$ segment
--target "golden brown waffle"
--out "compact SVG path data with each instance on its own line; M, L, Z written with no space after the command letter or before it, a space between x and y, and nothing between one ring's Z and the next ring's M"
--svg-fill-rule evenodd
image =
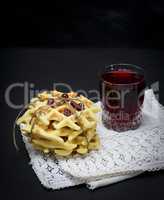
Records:
M37 97L32 99L30 103L26 112L17 120L17 124L20 125L21 132L27 136L34 147L46 153L52 152L58 155L63 156L67 156L73 154L86 154L90 150L94 149L98 149L100 144L98 136L96 132L96 113L100 110L94 106L93 102L85 97L74 92L64 93L55 90L50 92L45 92L39 93Z

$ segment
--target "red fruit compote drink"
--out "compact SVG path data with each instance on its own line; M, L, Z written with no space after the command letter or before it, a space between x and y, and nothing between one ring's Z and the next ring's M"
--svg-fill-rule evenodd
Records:
M102 119L103 123L107 128L112 129L119 132L137 128L141 124L142 116L142 111L141 111L144 99L145 82L143 69L137 66L129 64L113 64L108 66L105 71L101 74L100 89L100 94L102 106Z

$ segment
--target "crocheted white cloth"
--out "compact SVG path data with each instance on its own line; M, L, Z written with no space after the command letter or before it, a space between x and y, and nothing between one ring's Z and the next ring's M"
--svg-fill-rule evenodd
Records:
M81 157L82 156L73 157L68 159L64 158L59 159L45 155L33 149L24 136L23 138L31 160L31 164L36 174L43 185L48 188L57 189L77 185L83 183L87 183L90 189L117 182L135 176L144 171L158 170L164 168L164 124L163 126L164 118L164 109L155 98L152 90L147 90L145 96L143 111L143 120L142 124L138 129L121 133L106 129L102 124L100 120L97 127L97 131L100 136L101 142L101 148L97 151L91 151L88 155ZM99 112L99 117L102 115Z

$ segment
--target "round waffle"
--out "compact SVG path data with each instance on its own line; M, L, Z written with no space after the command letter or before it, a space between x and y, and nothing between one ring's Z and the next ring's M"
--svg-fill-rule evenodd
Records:
M55 91L45 92L39 93L36 97L32 99L26 111L17 121L17 125L20 125L21 132L28 137L34 148L38 149L46 153L50 152L62 156L66 156L74 154L84 154L88 153L91 149L98 149L100 144L98 136L96 132L96 114L99 110L94 104L94 103L85 97L74 92L64 93L54 90Z

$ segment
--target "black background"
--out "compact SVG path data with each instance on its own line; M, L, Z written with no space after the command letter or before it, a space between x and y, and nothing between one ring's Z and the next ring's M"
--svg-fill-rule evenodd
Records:
M57 47L68 47L73 46L80 47L136 47L159 48L163 48L164 44L163 36L164 34L163 26L164 16L164 4L162 0L129 0L99 1L95 0L89 1L71 1L59 0L57 1L53 1L53 5L47 2L32 3L28 2L5 2L6 5L1 5L1 15L2 13L0 29L1 27L1 46L6 47L14 46Z
M164 18L164 3L161 1L116 1L113 2L93 1L80 2L76 1L72 5L70 1L55 1L55 5L47 5L40 3L35 5L28 3L24 5L14 3L2 6L1 30L2 36L0 37L1 45L0 55L1 77L1 86L0 90L1 96L0 102L1 108L1 141L0 145L1 153L1 182L0 192L5 199L90 199L154 199L163 199L164 191L163 192L164 172L146 173L135 178L127 181L95 190L94 192L90 191L83 186L78 186L57 191L47 190L41 186L30 165L28 165L29 159L19 136L18 139L22 150L18 154L14 148L12 141L12 124L19 110L11 109L5 102L4 97L5 90L10 84L18 82L22 83L26 81L30 83L34 83L36 88L41 89L52 89L53 82L64 82L70 84L74 90L83 89L87 91L91 89L98 89L98 73L106 64L115 63L132 63L141 66L145 69L148 87L156 81L159 81L159 88L160 102L164 104L164 94L163 96L164 82L163 78L164 70L164 53L163 48L164 42L162 25ZM13 91L12 98L13 102L19 103L23 103L23 91L21 88Z

